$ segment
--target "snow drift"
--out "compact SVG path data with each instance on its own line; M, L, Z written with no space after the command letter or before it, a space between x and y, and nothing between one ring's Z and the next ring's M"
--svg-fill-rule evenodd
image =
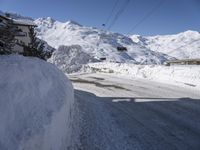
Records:
M80 45L73 45L69 46L61 46L53 53L51 58L48 61L54 64L64 72L66 73L70 73L77 72L81 69L83 64L86 64L90 62L94 62L98 61L89 55L90 54L85 53Z
M52 149L57 150L66 150L70 142L72 117L73 111L73 88L70 82L62 72L53 65L36 58L26 58L22 56L14 56L0 56L0 112L0 149L3 150L9 149L10 150L48 150Z

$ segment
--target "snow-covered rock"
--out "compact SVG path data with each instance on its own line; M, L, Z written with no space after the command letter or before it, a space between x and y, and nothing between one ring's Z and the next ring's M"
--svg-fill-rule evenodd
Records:
M88 54L83 51L81 46L79 45L74 45L70 46L61 46L55 51L54 52L51 57L48 61L54 64L64 72L67 73L71 73L79 71L82 67L83 64L86 64L90 62L96 62L97 60L92 57Z
M130 36L133 41L145 47L154 51L163 53L175 58L179 59L188 58L200 58L200 33L196 31L190 31L190 30L178 34L172 35L165 35L149 36L145 37L145 36L134 35Z
M57 48L62 45L70 46L71 45L80 45L85 53L89 54L91 56L99 59L106 58L106 61L117 62L124 62L141 64L160 64L170 58L170 57L161 53L152 51L134 42L128 37L121 34L109 32L95 28L89 27L85 27L73 21L68 21L64 23L55 20L49 17L45 18L40 18L34 21L38 25L37 29L37 36L41 39L45 40L51 47ZM117 47L126 47L129 51L119 52L117 49Z
M71 140L71 126L72 122L71 118L73 113L73 88L71 83L63 73L53 65L44 61L34 58L29 58L21 56L9 55L11 56L0 56L0 119L1 117L0 126L0 149L3 150L53 150L66 150Z
M53 52L57 49L54 48L49 45L48 44L47 42L41 39L37 38L38 43L39 41L38 47L42 45L42 43L44 47L43 50L45 52Z

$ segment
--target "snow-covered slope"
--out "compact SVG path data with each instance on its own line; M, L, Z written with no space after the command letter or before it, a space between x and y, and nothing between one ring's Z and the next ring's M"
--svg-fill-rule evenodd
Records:
M88 54L83 51L81 46L77 45L73 45L69 46L61 46L57 49L59 50L54 51L51 57L48 61L54 64L65 73L71 73L79 71L82 67L82 65L86 64L90 62L97 62L97 60L92 57Z
M0 126L0 150L5 150L66 150L70 143L71 139L72 129L71 131L72 120L74 100L73 99L73 88L71 83L63 73L53 65L51 64L36 58L29 58L21 56L16 56L11 55L7 56L0 56L0 119L1 117Z
M200 58L200 33L196 31L188 31L173 35L162 35L146 37L135 35L131 36L132 40L137 43L142 45L145 46L145 47L157 52L161 52L173 57L175 57L179 59L188 58Z
M38 25L37 32L37 36L42 39L48 42L48 44L56 48L57 48L61 45L68 45L66 46L75 45L80 45L84 51L93 57L100 58L106 58L107 61L120 62L129 62L147 64L158 64L162 63L168 59L169 57L161 53L152 51L134 42L129 38L123 35L117 33L113 33L106 31L90 27L85 27L73 21L68 21L64 23L57 21L53 20L53 19L49 17L47 18L40 18L34 21ZM125 47L129 50L126 52L118 52L116 48L121 46Z

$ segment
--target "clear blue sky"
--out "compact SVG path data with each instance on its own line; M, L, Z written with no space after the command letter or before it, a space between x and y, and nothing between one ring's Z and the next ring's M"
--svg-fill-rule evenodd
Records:
M124 33L126 34L128 32L145 16L150 12L154 10L152 14L147 17L130 33L134 34L147 35L166 34L169 34L181 32L187 30L195 30L200 31L200 0L166 0L159 8L153 9L159 2L164 0L130 0L130 1L123 13L119 17L115 23L110 30L115 32ZM49 16L57 20L64 22L70 19L80 23L81 24L87 26L92 26L102 28L102 24L106 21L114 5L117 0L0 0L0 10L5 11L11 12L15 12L23 15L28 16L35 18L42 17L47 17ZM114 14L111 18L112 19L120 8L128 0L120 0Z

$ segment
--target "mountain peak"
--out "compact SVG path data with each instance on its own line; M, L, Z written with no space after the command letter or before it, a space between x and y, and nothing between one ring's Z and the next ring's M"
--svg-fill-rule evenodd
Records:
M51 22L55 22L55 19L51 18L52 17L48 17L45 19Z
M70 25L83 26L77 22L73 20L70 20L66 22L66 24Z
M51 28L54 24L56 22L53 18L49 17L42 17L44 18L39 18L34 21L37 25L45 26L46 27Z
M34 21L41 22L46 22L51 23L51 24L55 22L57 20L52 19L54 18L48 17L41 17L43 18L39 18Z
M198 36L199 35L200 37L200 33L198 31L188 30L184 32L179 33L182 34L185 36Z

